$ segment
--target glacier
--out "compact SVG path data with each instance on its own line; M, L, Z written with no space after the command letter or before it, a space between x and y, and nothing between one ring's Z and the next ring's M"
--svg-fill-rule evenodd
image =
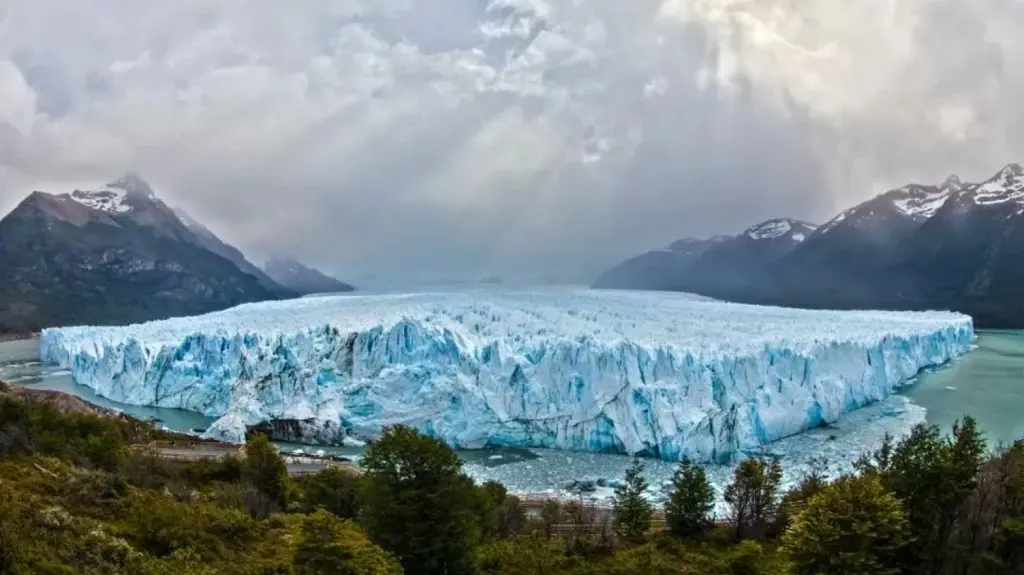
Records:
M460 448L527 447L646 455L672 461L684 456L703 462L727 462L746 451L838 420L844 414L887 397L923 369L942 364L970 350L975 335L970 317L948 312L816 311L731 304L681 293L545 290L327 296L244 305L205 315L114 327L86 326L43 330L39 339L41 361L69 370L75 380L114 402L186 409L219 419L204 433L211 438L241 442L247 427L274 420L297 420L313 428L312 437L336 435L338 440L373 439L386 425L408 424Z

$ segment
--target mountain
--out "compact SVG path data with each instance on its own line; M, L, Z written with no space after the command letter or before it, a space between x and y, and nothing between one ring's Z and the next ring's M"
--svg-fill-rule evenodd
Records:
M677 289L684 284L688 267L702 255L705 251L729 238L729 236L715 236L707 239L686 238L676 241L666 249L654 250L627 260L602 274L594 283L592 287L599 289L628 289L661 290Z
M884 193L843 212L816 229L800 228L793 236L804 236L802 241L781 242L770 248L752 241L766 223L708 249L695 259L666 264L656 276L684 278L670 288L740 302L814 308L951 309L972 315L978 327L1024 327L1024 226L1024 168L1012 163L981 183L966 183L953 175L937 185L910 184ZM636 289L663 289L652 276L635 273L618 279L620 284Z
M890 255L888 269L881 273L897 278L895 287L914 300L927 302L929 307L950 307L971 314L981 326L1024 328L1024 193L1024 171L1019 164L1010 164L992 177L978 184L968 185L952 193L942 206Z
M174 210L179 220L193 232L195 239L200 246L231 261L242 271L257 278L266 289L282 297L293 297L299 294L294 290L290 289L272 279L265 271L249 261L240 250L224 242L206 227L180 208Z
M738 235L721 240L701 253L688 267L682 282L672 288L700 293L710 291L721 294L743 293L748 290L756 289L760 275L781 258L788 254L815 232L816 226L806 222L785 218L776 218L754 225Z
M56 325L131 323L172 316L201 313L253 301L276 299L293 293L276 284L272 286L240 268L229 259L206 247L212 240L200 236L155 194L147 182L131 174L99 188L56 195L37 191L30 194L0 222L0 332L25 333Z
M777 218L755 225L734 236L717 236L704 240L689 238L678 240L665 249L652 251L630 259L604 273L594 284L595 288L693 291L699 293L706 291L721 293L746 290L748 286L748 280L756 277L755 270L760 270L789 252L813 234L817 227L806 222L785 218Z
M265 265L264 269L267 275L275 281L288 288L304 295L326 293L334 293L355 291L353 286L326 275L315 269L306 266L291 258L272 258Z

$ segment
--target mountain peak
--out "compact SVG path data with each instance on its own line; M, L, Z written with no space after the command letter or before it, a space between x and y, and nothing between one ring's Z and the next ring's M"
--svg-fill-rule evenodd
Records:
M909 184L903 187L886 193L882 197L887 199L901 214L915 220L919 221L927 219L934 215L945 202L951 193L959 190L962 186L958 177L954 175L949 178L939 187L916 184Z
M144 200L153 201L157 199L155 194L150 185L135 173L129 173L114 181L94 189L76 189L65 196L89 208L110 213L127 213L133 210L132 200Z
M744 231L744 235L753 240L760 240L777 239L787 236L791 239L797 242L801 242L815 229L814 225L801 221L788 218L775 218L758 224Z
M144 197L150 199L155 199L156 195L150 185L136 173L129 172L113 182L109 183L106 187L124 190L127 196L132 197Z
M962 189L964 185L960 178L956 174L952 174L940 185L940 189L945 190L954 191L958 191Z
M1001 174L1006 174L1010 176L1020 176L1024 175L1024 168L1021 164L1013 162L1009 164L1002 169Z
M977 186L973 191L972 200L978 205L990 205L1011 202L1018 204L1024 204L1024 169L1019 163L1011 163L999 171L996 175Z

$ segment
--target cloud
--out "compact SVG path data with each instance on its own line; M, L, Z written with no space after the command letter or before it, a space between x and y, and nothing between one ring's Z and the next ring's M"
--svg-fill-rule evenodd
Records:
M582 279L616 258L682 237L733 231L779 214L820 220L856 201L909 179L938 180L954 170L970 179L1024 157L1024 127L1019 104L1024 94L1024 7L1008 0L864 0L852 4L789 0L434 0L304 0L258 3L239 0L184 0L162 3L122 0L0 0L0 209L12 207L31 188L57 189L134 169L150 178L161 194L255 256L290 252L344 276L476 277L488 273Z

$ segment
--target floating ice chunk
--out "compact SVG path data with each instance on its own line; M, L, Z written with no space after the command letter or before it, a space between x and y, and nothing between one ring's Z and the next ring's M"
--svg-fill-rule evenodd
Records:
M205 435L240 442L248 426L274 419L295 419L353 439L374 437L388 424L410 424L457 447L515 446L645 454L673 461L684 455L700 461L726 461L738 453L836 420L843 414L886 397L923 368L941 364L971 349L974 331L969 317L945 312L810 311L730 304L680 294L584 291L486 292L326 297L245 305L212 314L122 327L83 327L44 330L40 339L42 361L72 370L75 380L107 398L124 403L188 409L218 418Z

